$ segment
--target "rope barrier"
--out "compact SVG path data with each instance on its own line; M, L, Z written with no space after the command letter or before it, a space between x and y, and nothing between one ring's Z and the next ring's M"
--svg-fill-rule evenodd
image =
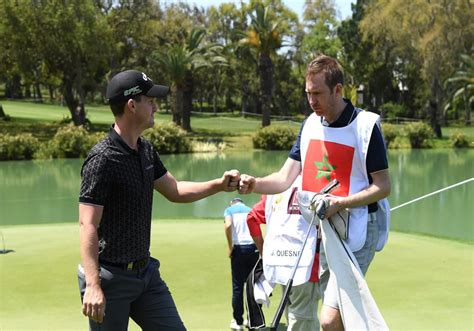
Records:
M397 206L390 209L392 211L393 211L397 209L425 198L436 194L450 189L464 184L474 180L474 177L471 178L449 186L439 190L435 191L425 195L409 201Z

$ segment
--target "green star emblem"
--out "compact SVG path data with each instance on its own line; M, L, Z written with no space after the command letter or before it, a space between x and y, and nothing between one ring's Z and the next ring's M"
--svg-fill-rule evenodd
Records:
M317 178L325 177L329 182L330 178L330 175L331 171L335 170L336 166L331 165L328 160L328 156L324 154L322 162L314 162L315 165L318 170L316 178L319 179Z

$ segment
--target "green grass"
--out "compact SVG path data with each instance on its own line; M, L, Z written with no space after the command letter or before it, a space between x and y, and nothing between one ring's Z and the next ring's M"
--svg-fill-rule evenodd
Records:
M474 329L473 314L474 309L473 276L473 244L392 232L387 245L383 252L377 254L367 277L370 288L391 330L470 330ZM59 224L51 225L1 227L7 248L15 251L0 256L0 330L86 330L87 321L82 315L75 271L79 258L78 224ZM226 246L222 222L214 220L176 221L164 220L153 222L151 254L161 260L161 273L169 286L188 330L227 330L231 315L231 281L229 260L226 255ZM267 323L271 323L280 295L277 291L272 301L270 309L266 310ZM131 323L130 330L138 330L137 326Z
M459 131L463 132L466 135L472 137L474 137L474 126L467 127L463 126L449 126L451 127L446 127L442 128L443 134L444 135L448 137L453 133Z
M217 116L207 113L202 114L196 113L191 116L192 138L196 140L219 142L225 142L227 151L248 150L253 148L252 139L252 134L261 127L260 119L253 117L242 117L236 113L221 113ZM0 101L6 114L10 116L10 121L0 121L0 131L14 134L30 132L42 141L48 140L53 136L63 120L70 117L69 108L51 104L45 104L23 101ZM86 105L87 117L92 123L92 131L107 131L114 119L108 105L96 106ZM449 137L453 132L460 131L464 133L472 143L470 147L474 147L474 127L451 127L442 128L443 138L431 140L434 148L451 148ZM171 122L171 114L159 112L155 116L156 123ZM299 128L300 121L282 121L272 120L272 125L281 125ZM407 137L401 137L402 147L410 148Z
M71 116L67 107L61 107L57 105L18 101L1 101L6 114L10 116L10 121L0 121L0 131L12 134L30 132L41 141L45 141L51 138L62 124L60 122ZM237 114L220 114L216 116L208 114L196 114L191 117L192 135L193 139L204 141L225 142L228 151L252 149L252 134L261 127L261 120L254 118L243 118ZM108 106L87 106L86 109L88 117L92 123L92 131L107 131L114 118ZM155 116L155 123L172 122L171 114L159 112ZM271 123L278 125L290 125L297 128L301 125L297 122L279 121L275 120Z

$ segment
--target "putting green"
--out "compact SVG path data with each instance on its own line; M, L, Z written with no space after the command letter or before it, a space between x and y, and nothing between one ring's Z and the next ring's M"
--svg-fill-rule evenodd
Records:
M473 314L474 308L473 278L474 252L472 244L392 232L388 244L383 252L377 254L367 276L369 286L391 330L474 330ZM82 315L75 271L79 258L78 224L55 224L53 225L15 226L1 228L7 249L11 249L15 252L0 255L0 330L87 330L87 321ZM169 286L188 330L227 330L231 316L231 281L229 260L226 255L226 244L222 222L214 220L176 221L167 220L153 222L153 229L151 253L162 261L161 273ZM270 308L266 310L267 324L270 323L279 300L279 292L274 297ZM130 330L140 330L131 321Z

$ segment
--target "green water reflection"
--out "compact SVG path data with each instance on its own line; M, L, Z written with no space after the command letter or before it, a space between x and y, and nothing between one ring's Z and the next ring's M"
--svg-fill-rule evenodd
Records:
M83 160L52 160L48 161L0 162L0 225L23 224L33 224L77 221L77 199L80 183L80 168ZM402 203L469 178L474 177L474 150L458 150L394 150L389 152L389 160L392 182L392 193L389 199L393 207ZM473 227L474 203L473 195L474 182L471 182L396 210L392 214L392 229L474 241ZM204 180L219 176L226 170L235 168L243 172L259 175L263 175L279 169L287 157L287 152L267 152L251 151L247 153L169 155L163 156L164 163L174 176L183 180ZM222 193L191 204L178 204L170 203L158 194L154 196L153 218L221 218L228 201L237 194L234 193ZM251 205L258 201L259 195L243 196L246 203Z

